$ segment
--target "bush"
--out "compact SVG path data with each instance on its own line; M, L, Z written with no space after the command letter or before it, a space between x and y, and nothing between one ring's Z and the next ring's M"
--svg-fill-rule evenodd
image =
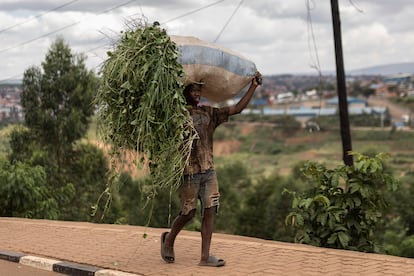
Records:
M287 195L282 193L285 188L297 188L296 183L289 178L284 178L277 175L271 177L259 179L258 182L244 193L244 203L238 217L238 226L236 234L257 237L272 240L276 240L292 242L292 232L284 224L284 219L289 212L291 203L290 199Z
M383 212L387 206L386 193L396 191L400 182L390 174L384 172L383 165L384 154L379 154L374 157L369 157L354 153L358 157L353 166L340 166L335 169L327 169L322 165L312 162L308 162L304 165L303 172L315 187L300 195L290 191L286 191L293 196L292 206L293 210L286 218L286 223L296 229L295 241L317 246L355 250L367 252L379 252L376 229L382 224Z

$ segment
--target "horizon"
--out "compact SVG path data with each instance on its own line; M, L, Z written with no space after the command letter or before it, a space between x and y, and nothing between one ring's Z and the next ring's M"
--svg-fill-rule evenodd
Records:
M404 74L414 74L414 62L403 62L401 63L396 63L384 64L362 68L350 70L345 70L346 76L360 76L364 75L369 76L375 76L379 75L382 76L386 76ZM286 73L270 74L265 74L262 76L269 76L267 77L288 75L297 76L318 76L318 72L289 73L287 71ZM22 78L16 78L14 79L0 80L0 85L12 84L22 84ZM329 70L322 72L322 76L335 76L336 74L335 70ZM399 71L395 67L403 68L410 67L412 71ZM379 71L389 71L389 73L370 73L368 72ZM367 71L368 73L362 73Z

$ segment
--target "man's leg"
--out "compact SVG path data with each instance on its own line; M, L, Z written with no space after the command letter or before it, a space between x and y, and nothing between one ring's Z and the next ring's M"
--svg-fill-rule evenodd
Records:
M175 261L174 244L176 238L178 234L189 221L193 218L195 213L195 209L190 211L187 215L183 215L181 214L175 219L171 228L170 232L164 232L161 236L161 256L164 261L168 263L172 263Z
M176 218L173 222L170 232L168 234L165 239L165 246L168 247L173 247L176 238L179 233L184 227L188 222L190 222L195 215L196 209L192 209L187 215L183 215L181 214L178 216Z
M192 220L195 215L196 209L199 185L200 176L196 174L189 176L184 176L184 182L179 186L178 191L180 196L181 208L180 215L175 218L171 227L170 232L164 232L161 236L161 255L164 260L168 263L174 262L175 258L174 250L174 246L175 240L180 231L184 228L184 226Z
M201 262L206 262L208 259L210 255L210 248L213 230L214 228L214 220L216 212L216 207L210 207L212 208L208 208L204 209L204 214L202 222L201 231L202 240L201 257Z

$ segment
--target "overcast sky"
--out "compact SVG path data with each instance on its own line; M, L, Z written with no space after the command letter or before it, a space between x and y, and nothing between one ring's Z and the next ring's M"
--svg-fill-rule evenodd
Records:
M116 38L128 20L146 18L147 22L159 21L170 35L179 35L192 36L227 47L243 55L254 62L263 75L290 73L302 73L317 72L315 68L325 71L335 70L335 60L330 1L325 0L197 0L27 0L0 0L0 82L9 79L22 78L23 72L32 65L40 66L47 51L57 36L63 37L74 53L86 53L88 68L98 71L100 64L106 59L106 51L111 47L111 40ZM414 61L414 35L412 19L414 12L413 0L339 0L345 70L350 70L385 64Z

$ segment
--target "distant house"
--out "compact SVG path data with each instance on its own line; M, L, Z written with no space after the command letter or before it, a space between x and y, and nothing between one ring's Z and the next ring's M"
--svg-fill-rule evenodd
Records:
M5 105L0 105L0 121L2 122L8 120L6 121L13 122L17 122L22 121L24 117L22 107L19 105L11 105L3 106Z
M271 106L263 107L259 109L257 108L250 108L243 110L242 114L250 114L273 115L289 115L294 117L305 127L308 120L312 118L323 116L333 116L338 114L338 98L336 97L325 101L325 104L318 107L296 106L291 106L283 108L275 108ZM352 97L348 97L348 106L349 114L352 115L373 114L384 115L388 112L386 107L369 107L367 101L357 98Z
M384 83L388 84L388 85L397 87L400 93L402 92L406 92L407 90L411 90L413 87L413 81L414 79L413 74L399 74L395 75L388 76L384 79Z
M250 105L258 107L268 105L269 103L270 102L266 99L253 99L250 104Z
M398 86L402 84L408 84L412 82L413 76L412 74L399 74L395 75L391 75L384 78L384 82L391 85L396 85Z
M359 98L352 97L348 97L347 100L349 109L350 108L364 108L368 106L368 105L367 101ZM337 107L339 102L338 96L334 98L332 98L325 101L325 106L328 107Z
M370 85L369 88L373 90L375 95L377 96L384 97L393 97L397 96L397 93L389 90L389 85L385 83L376 83Z
M293 101L294 99L294 94L291 92L287 92L285 93L279 93L277 96L277 103L288 103Z

